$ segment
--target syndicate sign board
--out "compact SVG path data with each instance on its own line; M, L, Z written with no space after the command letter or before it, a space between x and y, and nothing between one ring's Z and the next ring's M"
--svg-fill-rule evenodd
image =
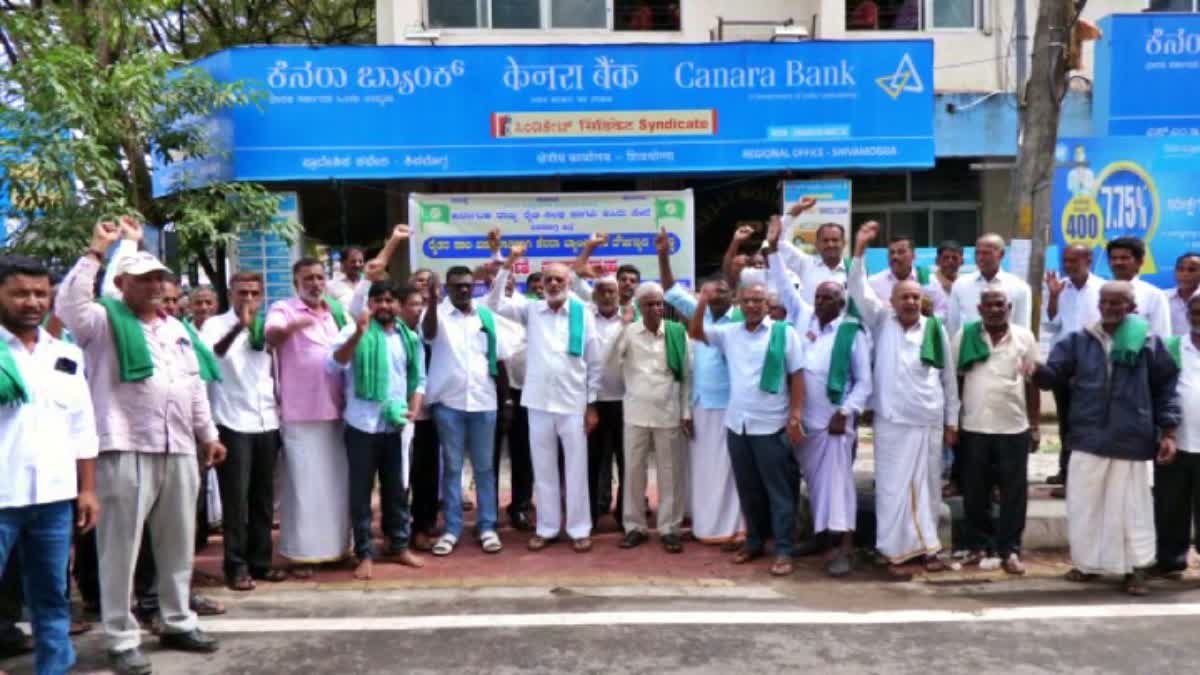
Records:
M1051 224L1054 242L1059 245L1083 244L1094 250L1094 271L1104 276L1109 276L1104 247L1107 242L1122 236L1135 236L1145 241L1148 253L1140 275L1147 281L1163 288L1174 287L1173 268L1175 258L1182 253L1200 249L1200 228L1195 227L1200 211L1200 183L1196 179L1200 158L1200 138L1180 137L1145 138L1129 137L1060 139L1056 151L1057 166L1054 177Z
M1093 109L1094 133L1101 136L1200 136L1200 14L1148 12L1137 14L1120 14L1106 17L1099 22L1104 34L1096 44L1094 100Z
M486 233L495 226L502 229L502 250L506 255L514 242L526 245L526 255L513 267L521 290L527 276L552 262L572 263L593 232L607 232L609 240L594 251L591 262L602 267L604 274L614 274L620 264L635 264L647 280L657 276L657 257L654 236L664 226L670 234L672 270L679 282L691 286L694 279L694 208L691 190L668 192L520 194L410 194L408 215L416 230L416 245L410 247L412 269L431 268L444 280L447 269L460 265L472 268L491 259Z
M264 93L262 102L226 112L210 124L227 167L210 162L190 168L199 182L213 176L243 180L631 173L845 167L929 167L934 163L932 44L931 39L770 43L324 47L271 46L230 48L197 62L220 81L242 81ZM167 191L189 164L183 161L159 169L158 192Z

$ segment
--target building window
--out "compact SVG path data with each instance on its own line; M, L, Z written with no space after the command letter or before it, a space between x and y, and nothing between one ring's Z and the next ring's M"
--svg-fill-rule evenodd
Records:
M679 0L427 0L429 23L431 28L506 29L608 29L627 31L680 31Z
M974 30L981 27L982 0L846 0L846 29L851 30L885 30L914 31L936 29Z
M881 235L872 245L884 247L891 238L900 236L912 238L917 247L934 247L943 241L952 239L968 245L974 242L980 233L982 188L979 173L969 169L969 161L951 159L938 161L932 169L922 172L871 174L858 176L853 179L852 193L856 208L852 211L852 222L855 232L861 223L872 220L881 224Z
M651 31L680 31L680 4L678 0L613 0L615 30Z
M1149 0L1148 12L1196 12L1200 11L1200 0Z

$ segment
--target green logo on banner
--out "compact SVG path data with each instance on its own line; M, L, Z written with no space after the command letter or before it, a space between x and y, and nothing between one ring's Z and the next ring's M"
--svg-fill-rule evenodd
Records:
M448 224L450 221L450 206L443 204L421 204L421 219L423 223L444 223Z
M682 199L668 198L661 198L656 200L656 221L669 220L680 220L684 219L685 213L685 204Z

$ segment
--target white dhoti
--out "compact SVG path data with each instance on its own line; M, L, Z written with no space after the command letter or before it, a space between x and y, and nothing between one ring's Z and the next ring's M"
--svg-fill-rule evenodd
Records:
M812 432L802 446L802 466L809 490L814 532L846 532L855 530L857 498L853 469L853 453L856 436L853 428L840 435L831 435L825 430Z
M281 425L282 455L279 554L293 562L313 564L343 559L349 554L351 543L350 533L348 464L341 421L285 422Z
M694 537L703 542L722 542L735 537L741 528L742 516L726 442L725 409L694 408L693 413L694 437L691 441L688 462L690 492L689 496Z
M1156 538L1153 497L1150 486L1151 462L1111 459L1075 449L1071 454L1066 494L1070 552L1073 565L1082 572L1093 574L1126 574L1153 563L1156 555Z
M938 538L938 512L941 502L939 475L935 482L932 471L935 466L940 473L940 462L933 461L942 451L944 429L940 426L915 426L892 423L875 416L875 507L877 526L877 549L892 563L900 563L918 556L938 553L941 547Z

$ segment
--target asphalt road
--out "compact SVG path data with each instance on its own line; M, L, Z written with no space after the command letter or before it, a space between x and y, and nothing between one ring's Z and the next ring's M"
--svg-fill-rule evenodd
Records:
M223 643L216 655L200 656L160 651L150 635L145 643L157 673L247 673L268 675L326 673L767 673L795 671L873 673L977 672L982 673L1164 673L1192 671L1200 622L1200 583L1157 583L1151 597L1134 601L1116 592L1114 584L1079 587L1056 579L1039 578L950 584L857 582L848 584L779 582L719 585L328 590L284 590L241 597L221 596L231 606L227 616L203 622ZM79 640L79 673L104 672L104 652L97 631ZM0 668L18 674L32 671L30 659L0 662Z

